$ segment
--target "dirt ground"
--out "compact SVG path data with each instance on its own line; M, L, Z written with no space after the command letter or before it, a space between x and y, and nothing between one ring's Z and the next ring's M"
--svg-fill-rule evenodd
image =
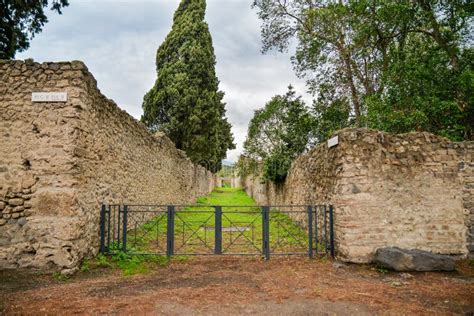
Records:
M272 258L268 263L259 258L212 257L191 259L185 262L173 262L165 267L158 267L146 275L123 276L120 270L106 269L94 269L86 273L80 273L66 281L56 281L50 275L42 275L26 272L0 271L0 315L35 314L117 314L218 315L235 314L294 315L335 314L341 315L374 314L472 314L474 310L474 268L467 263L461 265L455 273L406 273L382 272L370 266L350 265L338 263L330 260L311 260L303 258Z

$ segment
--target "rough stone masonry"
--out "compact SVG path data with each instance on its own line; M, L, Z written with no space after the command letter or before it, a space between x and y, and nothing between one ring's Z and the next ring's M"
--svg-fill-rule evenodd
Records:
M85 256L91 256L97 252L99 241L99 216L101 203L190 203L198 196L208 193L214 186L216 177L203 168L195 165L164 135L151 135L145 127L101 94L93 77L82 62L38 63L28 61L0 61L0 268L32 268L69 270L76 267ZM32 102L32 92L67 92L67 102Z
M257 176L239 180L244 186L248 194L255 198L258 203L276 205L289 204L332 203L335 207L335 238L339 259L355 262L371 262L377 248L395 246L406 249L418 249L442 254L463 255L474 252L474 142L457 143L425 132L393 135L374 130L362 129L345 129L338 132L339 144L331 148L325 143L320 144L294 161L285 182L279 185L263 181Z

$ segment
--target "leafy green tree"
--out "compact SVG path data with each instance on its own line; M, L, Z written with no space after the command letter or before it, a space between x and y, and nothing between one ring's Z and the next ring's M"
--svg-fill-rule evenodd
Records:
M414 45L423 49L423 55L414 49L406 49L394 59L387 72L386 87L386 94L378 95L366 100L368 112L367 117L367 123L369 127L400 133L408 131L428 131L457 141L472 138L472 128L474 124L472 92L474 88L474 77L472 57L472 50L466 50L457 59L458 67L463 70L459 73L450 66L452 61L450 57L432 43L413 36L405 45Z
M297 45L293 60L295 70L299 76L307 79L309 90L319 96L314 109L318 118L325 120L316 126L318 135L328 135L323 131L339 126L367 126L394 132L405 132L413 130L427 130L455 139L472 139L473 113L472 93L473 89L472 48L473 5L467 0L446 1L430 0L361 0L353 1L319 0L315 1L297 0L255 0L254 5L262 22L263 51L288 49L291 40L296 39ZM329 90L333 94L329 97L319 97ZM332 123L326 120L332 117L336 120Z
M35 1L27 0L0 0L0 59L11 59L15 57L15 53L24 51L29 48L30 41L37 33L41 32L42 28L48 21L47 17L44 12L44 8L48 6L48 0L42 0ZM68 6L68 0L53 0L51 3L51 9L61 14L61 8Z
M405 3L402 8L410 14L411 18L405 19L403 24L387 14L385 21L398 28L399 35L392 38L389 43L389 51L390 60L384 73L384 81L385 89L383 94L376 95L366 100L368 115L367 122L368 126L398 133L415 130L424 130L444 136L454 140L473 139L472 128L474 124L472 92L474 88L472 54L472 28L468 25L472 18L472 10L473 6L464 1L445 2L420 0L410 6Z
M206 6L205 0L182 0L174 15L172 30L168 35L157 51L156 64L158 76L154 86L144 97L142 121L153 131L161 130L168 135L178 148L184 150L192 161L199 163L212 171L220 170L222 160L226 155L226 150L235 148L231 131L231 127L225 116L225 105L222 101L224 93L218 90L219 81L216 76L215 69L216 62L210 33L207 24L204 19Z
M248 134L244 144L244 156L252 161L260 162L264 165L263 170L265 178L276 182L282 181L285 177L293 159L300 154L305 151L311 139L311 117L300 96L296 98L296 93L290 85L288 92L284 95L275 95L262 109L256 110L254 116L249 123Z
M314 140L317 143L321 142L329 138L338 130L347 127L355 125L354 118L351 118L350 111L350 102L347 97L339 96L334 92L334 85L321 85L317 99L313 101L313 107L311 113L313 117L312 131Z
M250 175L259 175L261 172L261 160L260 162L254 159L248 157L243 154L241 154L236 164L236 172L240 177L245 178Z

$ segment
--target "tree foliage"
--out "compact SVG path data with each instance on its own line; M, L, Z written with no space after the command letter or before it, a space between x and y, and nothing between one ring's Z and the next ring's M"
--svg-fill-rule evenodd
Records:
M311 118L301 97L297 97L295 92L290 85L288 92L284 95L275 95L262 109L256 110L254 115L249 124L247 137L244 143L244 156L249 160L263 163L263 171L265 178L276 182L284 180L293 159L307 148L311 135Z
M433 0L368 0L346 1L324 0L254 0L254 5L262 22L263 53L272 49L287 50L292 39L296 39L297 45L292 59L298 76L307 79L309 90L319 96L314 104L314 112L318 119L315 134L324 138L336 128L347 126L367 126L393 132L404 132L424 129L456 140L473 138L472 128L474 124L472 92L474 87L472 57L473 4L466 0L445 1Z
M30 42L34 35L40 32L45 24L48 20L44 12L44 8L48 6L48 0L42 0L34 1L28 0L0 0L0 59L10 59L14 58L16 52L21 52L29 48ZM61 8L68 6L68 0L53 0L51 3L51 9L61 14Z
M218 90L219 83L215 71L215 57L210 33L207 24L204 19L206 6L205 0L182 0L174 15L172 30L158 49L156 58L157 78L154 87L144 96L142 121L153 131L159 130L165 132L175 144L177 148L184 150L193 161L199 163L213 171L219 170L221 166L221 160L225 158L227 149L234 149L230 125L225 116L225 105L222 101L224 93Z

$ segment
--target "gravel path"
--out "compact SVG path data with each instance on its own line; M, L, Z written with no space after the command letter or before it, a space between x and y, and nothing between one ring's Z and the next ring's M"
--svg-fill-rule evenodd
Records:
M166 267L158 267L146 275L122 276L121 271L110 269L95 269L86 273L80 273L68 281L54 281L50 275L39 275L28 272L1 271L0 279L0 314L138 314L193 315L258 314L265 315L312 315L316 314L361 315L378 313L399 314L427 313L448 314L465 314L474 311L474 279L472 266L464 265L459 272L447 273L382 273L369 266L350 265L335 263L330 260L310 260L303 258L272 258L268 263L257 258L212 257L208 258L194 258L185 262L174 262Z

